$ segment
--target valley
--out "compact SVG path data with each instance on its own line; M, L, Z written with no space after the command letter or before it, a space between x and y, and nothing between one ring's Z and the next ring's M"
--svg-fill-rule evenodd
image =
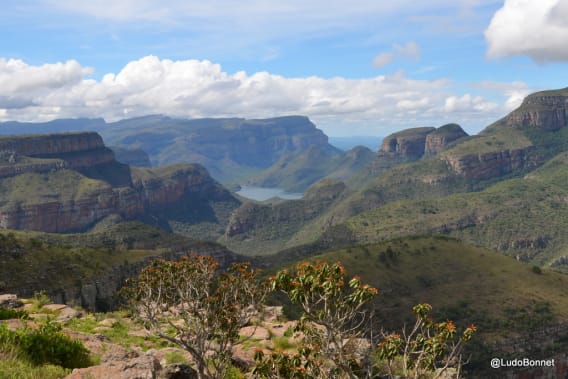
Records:
M471 137L457 123L406 129L378 139L376 152L362 145L343 151L331 145L327 136L306 117L292 116L252 120L237 118L183 120L162 116L149 116L108 123L101 119L72 119L33 124L10 122L0 124L0 249L0 291L29 297L42 290L56 302L78 305L90 311L107 312L120 306L116 293L128 278L136 276L151 260L160 257L176 261L189 252L214 257L224 270L233 262L249 261L269 274L303 260L341 261L350 273L356 274L381 291L374 307L386 330L397 330L412 321L401 313L424 301L434 305L434 317L479 326L479 339L471 348L471 372L481 378L486 374L484 362L497 353L514 356L517 348L543 359L551 356L565 361L568 315L568 224L568 94L565 89L530 94L518 109ZM297 309L285 305L286 317L295 318ZM26 135L11 135L14 130L26 130Z

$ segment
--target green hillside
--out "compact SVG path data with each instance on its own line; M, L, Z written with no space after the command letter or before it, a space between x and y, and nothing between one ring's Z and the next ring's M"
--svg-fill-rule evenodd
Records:
M538 264L550 264L568 252L568 236L565 232L568 225L568 153L562 153L540 168L522 178L511 179L497 184L481 192L466 193L430 199L400 201L387 204L382 207L362 213L352 218L345 224L351 232L351 237L359 241L376 241L381 239L407 235L435 233L447 234L478 245L500 250Z
M375 244L362 245L333 251L312 257L311 260L340 261L345 265L348 275L360 275L362 283L369 283L380 290L375 304L379 330L400 330L406 325L412 325L412 305L427 302L433 306L432 318L441 320L452 319L461 327L474 323L479 328L474 342L466 352L472 355L469 370L490 370L488 363L493 356L516 356L520 350L532 357L547 358L566 351L568 338L568 328L555 329L558 324L568 322L568 275L546 270L540 270L493 251L465 244L456 240L438 237L415 237L390 240Z
M59 302L76 303L92 309L104 310L117 301L115 291L121 287L125 279L136 274L148 259L161 256L170 258L190 252L201 254L211 254L224 263L235 259L235 255L223 246L212 242L195 240L171 233L137 222L125 222L117 225L109 225L97 228L89 232L72 234L53 234L37 232L4 230L0 232L0 292L16 293L22 296L30 296L39 291L45 291L51 297Z

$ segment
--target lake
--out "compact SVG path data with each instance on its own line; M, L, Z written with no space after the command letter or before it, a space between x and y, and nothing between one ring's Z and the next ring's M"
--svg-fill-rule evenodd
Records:
M272 188L252 186L247 186L243 185L240 190L236 192L239 195L253 200L260 201L268 200L268 199L276 197L287 200L295 200L303 198L303 193L298 193L288 192L281 188Z

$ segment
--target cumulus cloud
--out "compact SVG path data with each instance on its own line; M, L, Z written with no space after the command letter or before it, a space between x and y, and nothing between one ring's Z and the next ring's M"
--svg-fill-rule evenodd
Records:
M482 96L476 96L474 97L469 94L465 94L461 97L453 96L448 97L445 101L444 110L448 112L486 112L494 110L498 108L498 104L484 100Z
M0 96L13 95L21 93L35 93L46 90L51 90L67 86L76 84L82 80L83 76L91 72L91 68L83 68L76 60L71 60L64 63L46 64L39 66L30 66L21 60L0 58Z
M451 121L460 122L461 116L468 117L471 113L495 110L496 105L480 97L473 97L468 94L459 97L451 94L452 83L448 79L412 80L402 70L393 74L360 79L310 77L290 78L265 72L248 73L241 71L231 74L224 71L220 65L209 61L187 60L174 61L153 56L147 56L128 63L117 73L109 73L99 80L89 79L90 70L73 61L39 66L30 66L23 62L0 60L0 119L35 121L66 117L103 117L108 120L159 113L176 117L269 117L288 114L304 114L321 123L338 125L356 122L371 122L388 127L400 126L409 127L424 124L439 125L451 116ZM11 84L8 77L16 78ZM486 115L491 120L494 115Z
M506 112L512 111L522 104L522 102L527 95L538 90L538 89L529 87L526 83L518 81L510 82L482 81L475 84L474 86L486 92L494 92L506 98L503 107Z
M487 56L491 58L519 55L526 55L538 62L559 61L568 61L568 45L566 41L568 37L568 3L564 0L506 0L502 8L495 13L485 32L485 37L488 44Z

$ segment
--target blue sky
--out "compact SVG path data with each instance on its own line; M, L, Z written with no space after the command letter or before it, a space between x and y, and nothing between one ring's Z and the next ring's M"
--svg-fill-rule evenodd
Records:
M0 13L0 114L0 120L40 121L66 117L102 117L109 120L159 113L177 117L267 117L291 114L306 114L329 135L384 135L404 128L420 126L438 126L448 122L457 122L473 134L518 106L530 91L567 87L568 33L568 0L431 0L427 2L363 0L213 1L104 0L92 1L54 0L28 0L3 4Z

